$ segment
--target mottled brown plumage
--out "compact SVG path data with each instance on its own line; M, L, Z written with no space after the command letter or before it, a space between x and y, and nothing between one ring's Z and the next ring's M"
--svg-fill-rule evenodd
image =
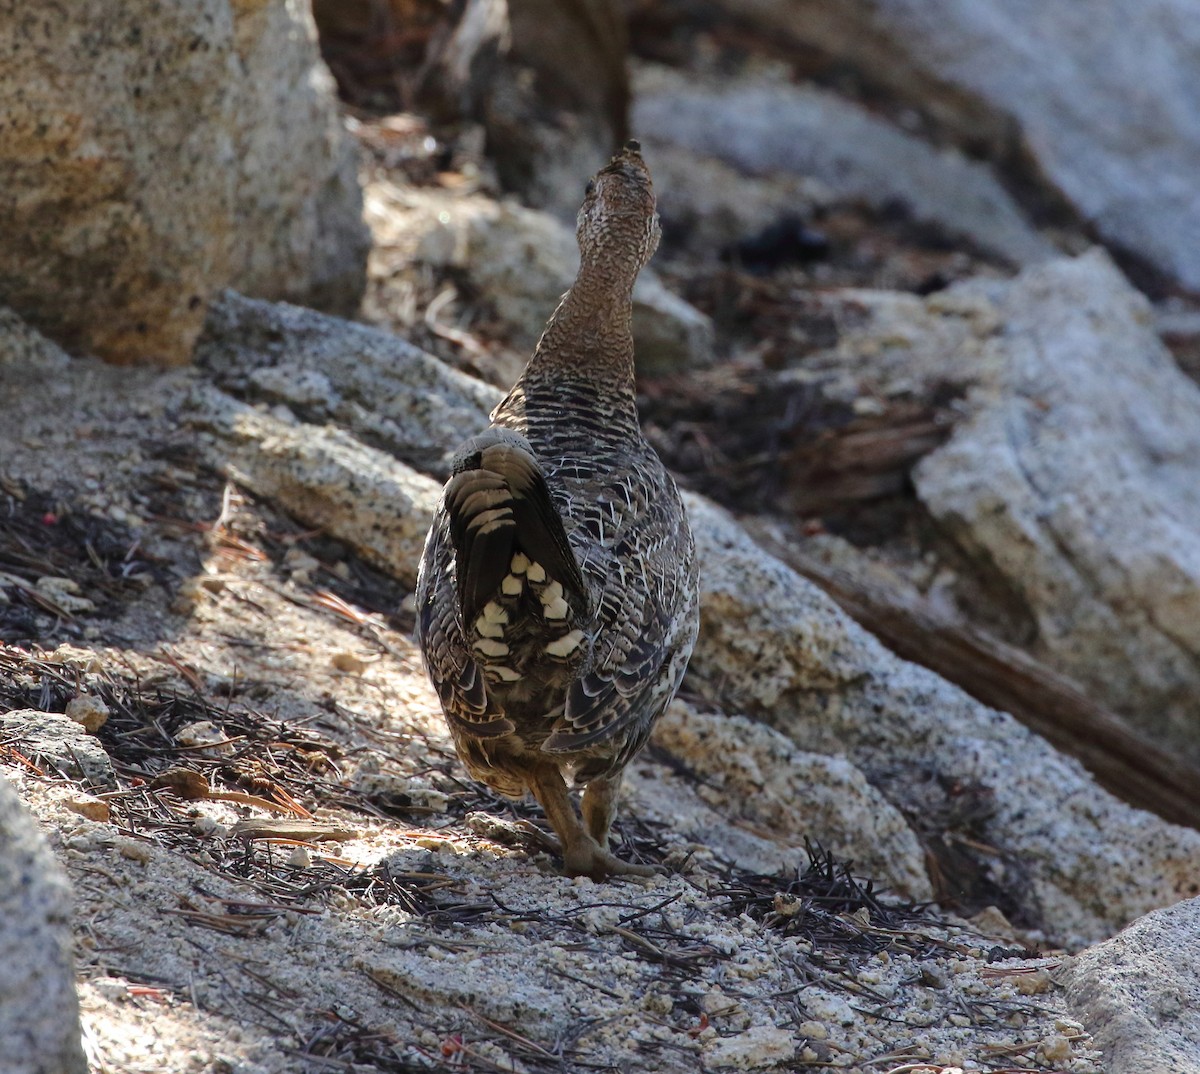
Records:
M506 796L536 795L561 840L567 873L596 876L649 871L614 857L606 848L622 772L677 689L697 634L698 612L693 540L676 486L642 435L635 406L631 303L636 275L657 248L659 229L651 178L635 143L631 143L589 183L576 228L582 257L577 280L555 311L523 375L492 415L492 427L461 447L427 541L417 587L418 639L458 751L471 774ZM582 824L567 793L566 775L584 787Z

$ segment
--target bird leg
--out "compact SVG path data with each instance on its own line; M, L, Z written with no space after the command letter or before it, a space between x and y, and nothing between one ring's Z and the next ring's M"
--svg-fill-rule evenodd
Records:
M570 799L566 785L558 768L552 765L541 765L529 775L529 785L560 840L565 873L570 876L587 875L598 882L614 875L654 876L659 872L654 867L627 863L612 855L583 825ZM612 789L610 802L602 797L602 813L607 817L605 832L615 810L615 788Z
M581 799L581 810L586 830L603 850L608 848L610 830L616 814L618 794L622 779L622 773L618 772L612 776L594 779L587 784Z

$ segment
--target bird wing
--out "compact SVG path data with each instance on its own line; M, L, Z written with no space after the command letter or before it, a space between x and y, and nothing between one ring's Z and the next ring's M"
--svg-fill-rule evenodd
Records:
M543 472L527 440L510 429L494 427L466 442L456 455L444 500L455 552L457 594L463 624L472 623L485 604L494 597L510 567L514 553L519 550L562 584L567 600L582 610L587 608L586 588L560 517L550 497Z
M664 695L664 674L683 644L690 650L691 639L684 638L691 599L686 590L695 588L692 540L677 501L678 494L671 484L646 496L649 515L622 537L613 548L612 562L623 565L619 573L610 570L599 610L601 620L591 666L570 685L563 714L542 748L548 753L571 752L619 734L641 720L651 721L659 714L654 703Z
M515 727L492 703L487 693L485 680L466 643L458 616L453 575L448 566L453 560L448 521L440 511L429 533L418 576L416 639L447 719L450 723L479 737L488 737L510 733Z
M499 670L477 660L472 646L488 645L473 633L483 609L502 607L516 617L520 602L505 589L519 552L532 578L532 563L541 567L539 591L556 581L563 606L561 631L566 632L575 618L588 615L589 602L583 578L537 459L525 438L511 430L494 427L466 442L456 455L424 556L418 586L418 638L447 719L476 737L511 733L515 726L490 696L488 678ZM496 659L504 663L519 659L516 652Z

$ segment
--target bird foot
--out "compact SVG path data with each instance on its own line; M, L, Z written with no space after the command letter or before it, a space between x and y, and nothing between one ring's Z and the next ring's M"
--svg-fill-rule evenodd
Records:
M587 876L598 882L613 876L623 875L649 877L663 875L665 870L657 866L636 864L624 861L601 847L593 840L589 838L577 842L563 851L564 873L568 876Z

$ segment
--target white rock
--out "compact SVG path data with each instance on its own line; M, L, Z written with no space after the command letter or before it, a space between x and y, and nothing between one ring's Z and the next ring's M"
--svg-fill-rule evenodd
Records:
M229 87L234 95L236 180L229 286L259 298L291 301L352 316L364 291L369 234L362 220L362 197L358 182L356 146L343 128L332 77L320 57L310 3L282 0L248 3L230 0L234 18L234 42L238 74Z
M633 117L634 129L651 138L721 159L751 176L795 175L817 178L840 200L861 200L879 209L896 200L908 206L917 220L938 225L951 234L961 236L1017 265L1051 257L1054 248L1026 222L1015 204L986 166L949 151L941 152L877 118L859 106L820 89L762 77L704 81L693 73L653 67L644 69L638 80Z
M1200 963L1200 899L1192 899L1146 915L1111 939L1080 954L1062 974L1069 1004L1104 1053L1107 1074L1131 1074L1158 1069L1178 1074L1200 1073L1200 978L1195 970Z
M1002 0L785 0L721 0L740 20L757 22L777 40L803 43L860 70L894 97L915 105L964 143L1007 163L1025 154L1044 183L1069 203L1113 248L1128 251L1192 289L1200 288L1200 204L1192 179L1200 170L1200 100L1195 79L1190 77L1200 45L1200 24L1192 0L1108 0L1099 4L1006 3Z
M211 371L220 386L273 403L284 403L308 420L336 422L344 432L386 449L411 465L447 474L450 457L461 441L486 424L488 414L502 395L495 389L449 368L424 351L390 334L288 304L254 301L227 290L213 305L196 353L196 362Z
M984 825L985 838L1022 868L1006 887L1028 916L1060 940L1098 938L1150 909L1176 901L1187 893L1200 866L1200 833L1176 827L1121 802L1099 788L1076 762L1064 757L1008 716L983 706L931 672L898 659L850 619L820 591L757 547L726 513L694 495L686 497L701 563L701 632L690 667L693 683L728 709L763 718L806 750L844 755L871 778L878 772L908 772L908 780L888 780L894 804L905 807L895 796L937 774L986 789L995 809Z
M111 760L94 735L88 734L81 725L65 715L34 710L15 710L0 715L0 733L20 752L35 762L82 782L88 790L116 790L116 778Z
M730 1037L719 1037L710 1042L703 1055L704 1069L711 1070L723 1068L742 1069L755 1069L775 1066L793 1059L796 1049L796 1040L789 1030L763 1025L755 1025Z
M248 4L219 0L194 0L168 5L87 0L70 6L52 25L36 18L5 18L0 25L0 90L7 122L0 160L9 196L0 208L0 224L8 240L0 253L0 294L23 316L70 348L93 352L115 362L186 363L213 292L231 282L250 291L354 307L364 285L365 241L353 160L319 59L308 5L279 0Z
M107 722L110 714L106 705L98 698L93 695L81 694L69 700L65 708L65 715L70 719L81 725L87 732L94 733Z
M198 446L214 465L257 494L271 498L307 524L323 528L333 536L348 542L372 563L415 585L416 569L441 488L437 482L333 426L297 426L285 424L214 389L198 389L191 401L191 424L202 433Z
M919 901L933 898L922 847L900 813L846 758L803 752L777 730L744 717L694 711L681 702L676 702L655 728L654 741L677 756L708 783L719 785L709 800L728 817L747 820L793 850L792 866L801 860L805 836L815 840L840 859L853 861L856 872L875 878L899 892Z
M975 367L981 383L966 401L970 417L959 423L950 441L921 461L913 475L919 497L958 545L1020 598L1037 627L1035 650L1163 743L1200 762L1200 462L1200 388L1179 370L1153 330L1149 306L1100 251L1027 270L1009 284L992 285L992 303L1003 328L988 344L989 358Z
M0 961L0 1050L7 1074L86 1074L88 1066L81 1045L78 1003L75 992L71 922L71 894L67 879L6 779L0 778L0 949L4 954Z

